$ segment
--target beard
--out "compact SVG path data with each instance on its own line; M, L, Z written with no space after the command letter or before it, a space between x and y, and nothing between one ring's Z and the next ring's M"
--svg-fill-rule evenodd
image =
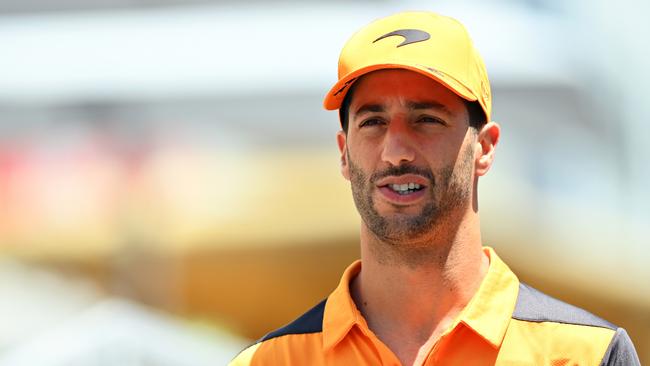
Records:
M349 151L347 155L350 169L350 179L354 201L361 218L370 231L380 240L389 244L417 242L431 234L444 229L444 224L457 216L453 214L462 212L471 204L472 184L473 151L469 143L461 153L459 164L451 163L441 168L434 174L430 169L407 165L392 166L386 169L374 172L369 177L363 170L350 159ZM406 213L404 207L393 206L394 212L383 215L379 213L375 205L373 196L378 180L388 176L398 176L406 174L416 174L426 178L429 183L426 187L425 204L418 213Z

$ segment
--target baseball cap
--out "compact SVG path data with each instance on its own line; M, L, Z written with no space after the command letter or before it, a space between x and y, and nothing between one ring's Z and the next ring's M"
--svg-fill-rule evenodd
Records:
M446 87L465 100L479 102L486 116L486 120L490 122L491 110L491 90L484 63L464 26L457 20L431 12L402 12L374 21L357 32L347 41L340 54L338 66L338 80L325 97L323 104L326 110L334 110L339 109L350 87L360 76L376 70L395 68L411 70L432 78Z

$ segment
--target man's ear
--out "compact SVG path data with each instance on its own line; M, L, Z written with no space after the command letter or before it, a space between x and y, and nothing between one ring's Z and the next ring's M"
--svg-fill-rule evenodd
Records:
M484 176L490 169L495 157L495 149L500 137L500 126L495 122L487 122L481 129L478 134L478 143L480 147L480 155L477 157L475 165L476 171L476 176Z
M337 134L337 141L339 149L341 156L340 160L341 162L341 173L345 179L350 180L349 167L347 156L347 146L346 142L347 136L344 131L339 131Z

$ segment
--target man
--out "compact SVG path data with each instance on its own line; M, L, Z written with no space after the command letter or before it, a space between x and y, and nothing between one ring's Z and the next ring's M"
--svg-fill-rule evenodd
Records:
M350 182L355 203L362 219L360 233L361 259L347 268L338 286L328 298L290 324L267 335L236 357L232 365L639 365L638 357L625 331L585 311L563 303L522 284L491 248L482 247L478 208L478 178L490 171L501 127L492 121L490 87L485 68L464 27L453 19L431 13L408 12L377 20L353 35L344 48L339 59L339 79L323 101L326 109L339 109L342 130L337 134L342 174Z

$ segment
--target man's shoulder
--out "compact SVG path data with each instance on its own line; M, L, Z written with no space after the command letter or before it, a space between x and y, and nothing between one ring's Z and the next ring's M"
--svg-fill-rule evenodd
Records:
M617 326L583 309L569 304L548 295L524 283L520 283L517 301L512 316L514 319L532 322L551 322L605 328L616 330Z
M325 299L288 324L267 334L245 349L231 362L228 366L246 366L260 364L272 364L277 361L283 364L305 364L314 363L304 358L316 355L319 347L322 343L320 336L322 332L324 311L327 299Z
M322 326L325 306L327 299L325 299L287 325L269 333L260 339L259 342L263 342L275 338L287 335L296 334L300 334L317 333L322 332Z
M512 319L531 326L522 326L528 343L538 337L543 338L545 344L561 354L568 354L578 349L591 349L594 353L592 359L600 361L600 365L639 365L639 360L631 340L625 330L581 308L574 306L552 297L526 284L520 283L516 305L512 315Z

